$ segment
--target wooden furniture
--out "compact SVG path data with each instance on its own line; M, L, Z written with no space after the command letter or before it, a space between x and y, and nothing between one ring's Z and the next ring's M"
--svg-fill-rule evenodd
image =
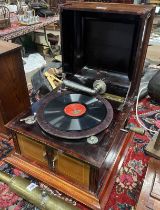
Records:
M133 4L133 0L84 0L84 2L100 2L113 3L122 3L129 4Z
M145 152L152 157L153 157L160 160L160 133L157 134L159 135L153 136L152 140L148 143L148 144L145 149Z
M129 4L133 4L133 0L49 0L47 1L50 7L50 9L56 12L59 12L59 8L62 4L66 3L75 2L95 2L100 3L98 2L109 3L122 3Z
M0 134L3 135L7 134L7 130L4 126L7 122L14 118L18 114L27 109L30 105L29 96L23 66L21 55L21 47L18 45L2 41L0 41L0 76L1 80L0 85Z
M160 0L149 0L149 3L152 4L159 6L160 4Z
M143 184L141 192L136 209L137 210L159 210L160 208L160 160L157 160L153 158L151 158L149 162L145 178Z
M96 3L68 3L61 8L61 17L62 61L63 70L66 74L66 79L70 79L82 82L85 86L90 87L96 79L105 81L107 86L107 92L102 96L108 99L111 104L114 112L112 122L100 134L98 129L94 134L98 139L97 143L91 144L84 136L82 140L60 138L53 135L49 135L45 129L41 129L38 116L37 117L38 121L31 125L26 124L25 122L20 120L33 114L31 110L22 113L7 124L7 127L12 130L13 137L16 150L15 154L5 159L10 163L40 180L70 196L93 209L104 209L115 180L116 175L122 163L129 144L132 134L127 132L124 127L131 109L134 104L134 98L139 86L142 71L154 15L154 7L148 6ZM53 91L39 102L39 112L49 98L55 96ZM65 95L66 91L62 89L57 94ZM107 114L111 110L107 109ZM62 109L62 114L66 111ZM93 100L98 98L96 95ZM61 96L62 103L64 98ZM70 131L67 132L71 135Z
M94 209L103 209L106 203L114 183L116 174L122 163L130 141L132 137L133 133L128 134L122 130L119 135L109 141L104 141L107 136L97 145L90 145L84 142L80 143L75 143L56 140L58 139L47 136L43 133L37 124L31 125L27 125L19 120L31 114L30 113L24 112L8 123L7 127L13 130L12 131L16 153L11 156L6 158L5 161L12 164L27 173L35 177L48 185L53 187ZM109 154L105 153L111 149ZM112 140L114 144L110 144Z

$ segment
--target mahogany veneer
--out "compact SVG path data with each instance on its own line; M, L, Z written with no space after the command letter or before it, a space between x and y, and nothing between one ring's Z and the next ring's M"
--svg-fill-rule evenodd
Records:
M127 98L122 102L109 99L114 112L112 121L109 126L100 133L97 129L96 135L99 141L95 144L89 144L85 137L81 142L70 141L47 134L41 130L37 122L32 125L28 125L19 120L32 114L31 110L22 113L6 125L12 131L16 152L11 157L7 157L6 161L37 178L49 185L63 192L90 207L93 209L104 209L115 180L116 175L121 165L133 134L125 132L124 128L130 111L134 104L134 99L138 89L142 72L148 43L154 15L155 8L151 6L96 3L68 3L62 6L60 15L61 25L62 67L67 79L78 81L88 87L92 87L93 83L96 79L101 79L106 82L107 88L107 92L114 97ZM40 106L44 103L40 101ZM63 89L59 92L63 93Z
M76 153L72 147L73 143L68 143L67 150L62 149L57 141L44 135L39 129L37 124L29 126L19 122L22 116L21 114L19 116L6 125L11 129L12 129L15 148L16 152L4 160L40 180L48 185L61 191L93 209L103 209L107 201L115 181L116 175L123 161L133 133L128 133L121 131L117 138L113 140L113 144L110 149L111 151L106 155L104 163L96 166L95 160L93 162L86 157L86 160L82 160L82 156L78 158L74 157ZM78 143L74 143L74 148L79 147ZM97 152L100 148L96 144ZM99 155L100 159L104 156ZM83 145L84 143L79 143Z

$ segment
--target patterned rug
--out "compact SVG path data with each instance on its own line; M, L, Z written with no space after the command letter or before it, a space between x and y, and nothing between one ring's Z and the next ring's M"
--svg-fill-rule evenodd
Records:
M6 158L6 154L7 155L11 152L13 148L13 144L12 140L8 141L3 139L0 139L0 162L5 156Z
M145 155L144 149L147 144L153 135L153 133L146 132L146 134L144 135L135 134L132 140L126 156L122 166L117 177L109 199L107 204L104 210L134 210L139 197L146 171L149 159L149 156ZM0 185L0 209L7 210L39 210L36 207L19 197L17 195L10 191L7 185L1 182ZM140 102L138 109L139 117L144 124L144 125L153 130L160 130L160 106L152 103L148 97ZM22 172L5 163L2 160L0 163L0 169L12 175L16 176L21 175L19 176L25 177L31 180L42 188L48 190L48 192L56 196L61 198L67 202L71 203L84 210L87 210L88 208L54 189L49 188L42 183L28 176ZM0 158L2 158L10 152L12 148L12 144L3 139L1 144L0 149L2 154ZM130 116L129 122L130 126L138 126L135 116L135 112L133 111Z

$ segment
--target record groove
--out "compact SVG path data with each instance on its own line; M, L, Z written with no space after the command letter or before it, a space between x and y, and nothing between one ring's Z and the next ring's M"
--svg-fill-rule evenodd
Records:
M62 138L71 139L78 139L88 137L92 135L99 133L109 126L110 122L112 121L113 115L113 110L111 105L108 101L104 99L99 96L93 97L88 96L77 93L72 93L68 92L64 94L58 94L60 93L54 94L52 93L50 94L42 100L42 104L37 113L37 121L40 127L48 134Z

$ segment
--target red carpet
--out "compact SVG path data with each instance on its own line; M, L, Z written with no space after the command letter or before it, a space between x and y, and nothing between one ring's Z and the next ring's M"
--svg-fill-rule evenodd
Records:
M117 177L108 202L104 210L133 210L136 205L141 189L145 175L149 158L144 152L144 149L152 135L152 133L146 132L146 136L135 134L132 140L127 154L119 173ZM0 183L0 209L4 209L9 210L11 209L16 210L35 210L34 206L21 198L12 193L4 183ZM138 111L140 116L141 121L149 128L156 130L160 129L160 106L153 105L150 101L148 97L142 101L139 105ZM15 175L20 175L26 177L37 183L33 178L26 175L18 170L11 167L10 165L6 164L1 160L0 165L0 169L10 174ZM83 210L88 208L82 205L70 198L62 194L56 190L51 190L41 183L38 183L42 188L48 188L49 192L75 205L75 204ZM10 142L9 143L5 141L8 144L0 144L1 151L5 157L11 149ZM137 126L137 122L135 118L134 112L132 112L129 121L130 124ZM0 158L2 158L1 154Z

